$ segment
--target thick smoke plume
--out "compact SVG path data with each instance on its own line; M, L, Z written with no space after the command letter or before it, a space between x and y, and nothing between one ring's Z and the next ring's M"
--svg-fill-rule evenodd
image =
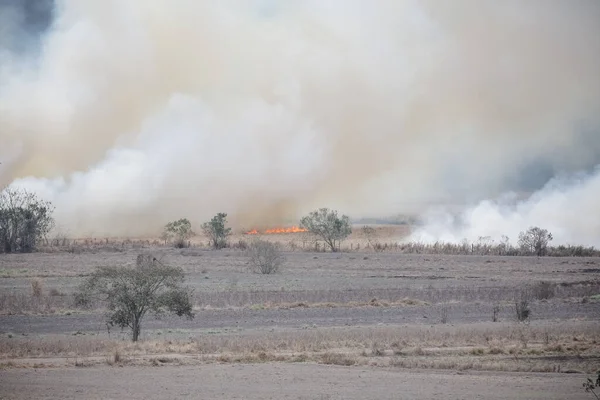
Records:
M462 232L436 218L427 231L430 238L463 233L466 214L469 234L482 235L489 229L509 235L534 223L555 229L557 238L600 244L598 207L600 147L600 2L593 0L557 1L379 1L168 0L64 0L55 2L52 23L37 46L17 52L9 46L0 51L0 185L25 186L56 204L58 222L73 235L154 235L166 221L186 216L196 224L219 212L227 212L237 228L285 223L316 207L329 206L355 217L424 213L433 206L463 213ZM530 198L508 208L494 206L507 191ZM558 176L582 171L588 175L579 182L557 181ZM463 207L492 198L467 212Z

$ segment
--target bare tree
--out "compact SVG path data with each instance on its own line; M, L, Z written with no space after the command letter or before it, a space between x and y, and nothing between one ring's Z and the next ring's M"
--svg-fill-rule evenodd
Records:
M327 246L334 252L339 251L341 242L350 235L352 231L350 224L349 217L345 215L338 217L337 211L326 208L322 208L312 212L309 215L302 218L300 224L301 227L308 230L314 236L324 241Z
M548 230L537 227L530 227L528 230L520 233L518 241L519 245L523 251L541 256L545 255L549 242L553 240L552 234L548 232Z
M374 249L376 251L383 249L379 242L377 237L377 233L375 228L366 225L361 228L361 229L363 237L367 240L368 245Z
M39 243L50 231L54 225L54 220L52 216L54 209L51 203L40 199L36 195L25 190L7 188L0 192L0 252L10 253L13 252L29 252L34 251Z
M157 315L169 312L181 317L185 316L191 320L194 316L192 310L191 289L182 286L184 279L184 274L181 268L166 266L151 255L141 254L137 256L136 268L120 267L99 267L81 286L75 297L77 306L87 306L95 299L106 303L108 311L107 316L107 326L129 327L132 332L132 341L138 341L141 332L142 320L149 311Z

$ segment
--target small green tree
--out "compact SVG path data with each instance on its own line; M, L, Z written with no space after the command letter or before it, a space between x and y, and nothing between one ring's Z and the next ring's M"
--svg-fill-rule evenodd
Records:
M171 222L165 225L162 237L165 241L172 241L175 248L183 248L188 246L188 240L196 234L192 231L191 222L187 219L184 218Z
M208 222L205 222L201 227L205 235L209 238L210 244L213 248L217 249L221 249L227 247L227 239L231 234L231 228L226 227L227 219L226 220L227 214L225 213L219 213Z
M549 242L553 240L552 234L548 232L548 230L537 227L531 227L526 231L522 231L519 235L518 243L522 250L528 253L532 253L538 255L536 256L541 256L545 255Z
M89 278L84 281L79 290L75 295L76 305L81 306L88 306L95 298L105 303L107 307L107 326L129 327L132 332L132 338L134 342L138 341L141 332L142 320L149 311L159 316L166 312L172 313L180 317L185 316L189 319L193 319L194 315L192 311L192 290L182 286L184 279L184 273L181 268L166 266L151 255L141 254L137 257L136 267L132 268L124 267L99 267Z
M341 242L350 235L352 231L350 224L349 217L345 215L338 217L337 211L326 208L321 208L300 219L300 227L308 230L314 236L324 241L327 246L334 252L339 251Z
M40 242L50 231L54 225L54 220L52 216L54 209L51 203L40 199L36 195L25 190L6 188L0 192L0 252L10 253L13 252L31 252L35 250Z

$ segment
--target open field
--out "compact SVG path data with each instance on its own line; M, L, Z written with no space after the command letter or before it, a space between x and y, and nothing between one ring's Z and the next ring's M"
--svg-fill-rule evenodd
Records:
M526 257L480 255L403 254L395 251L352 250L334 254L285 248L286 263L278 274L264 275L249 272L247 255L240 248L215 251L200 247L176 250L149 243L110 248L100 242L54 252L0 255L0 398L53 397L75 398L84 383L91 385L94 397L114 397L125 390L120 367L125 368L132 382L127 393L130 398L168 397L166 390L202 394L206 398L279 398L308 399L470 397L483 393L489 398L587 398L581 387L585 377L600 368L600 258ZM143 323L142 342L130 343L128 331L107 330L99 303L86 310L75 309L72 296L78 284L98 266L133 265L138 252L151 251L169 264L182 267L195 291L195 320L148 317ZM526 295L532 317L524 323L516 321L515 299ZM155 382L178 380L194 376L176 389ZM233 379L246 387L238 393L229 383ZM295 235L281 236L272 239L289 243ZM32 282L40 292L34 295Z
M561 374L540 374L488 373L441 371L424 371L300 364L264 363L248 365L217 364L202 366L115 368L110 367L12 370L1 371L0 398L13 399L38 398L85 399L114 398L145 399L151 398L254 399L338 400L359 399L460 399L483 398L492 400L509 399L589 399L591 395L580 389L581 376Z

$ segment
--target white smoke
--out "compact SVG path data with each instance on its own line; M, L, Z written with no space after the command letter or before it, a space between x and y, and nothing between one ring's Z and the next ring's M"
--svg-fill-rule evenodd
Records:
M186 216L198 224L218 212L227 212L235 226L269 225L293 219L316 207L329 206L355 217L425 212L431 203L472 203L510 191L516 178L533 163L549 165L553 171L573 171L600 163L600 2L583 0L576 8L561 1L452 2L448 4L426 1L270 1L62 0L57 3L56 20L45 38L37 63L3 54L0 77L0 184L13 184L35 190L56 205L58 222L75 234L154 234L169 220ZM507 215L500 206L495 219L507 218L506 235L531 222L554 229L557 240L598 241L591 236L599 218L593 207L580 212L589 216L581 220L568 209L556 212L552 228L539 219L552 207L561 193L583 190L591 196L592 183L587 190L566 184L555 190L545 189ZM467 217L475 235L489 226L477 216L484 202Z
M580 174L563 178L554 178L544 188L525 199L521 199L514 193L510 193L495 201L487 200L456 214L442 208L430 212L424 219L424 226L416 230L411 236L412 240L431 243L437 241L458 243L465 239L472 242L486 236L499 243L503 236L507 236L512 244L516 244L519 233L535 226L547 229L552 233L554 242L563 244L597 246L600 244L600 209L598 205L600 190L600 166L591 174Z

